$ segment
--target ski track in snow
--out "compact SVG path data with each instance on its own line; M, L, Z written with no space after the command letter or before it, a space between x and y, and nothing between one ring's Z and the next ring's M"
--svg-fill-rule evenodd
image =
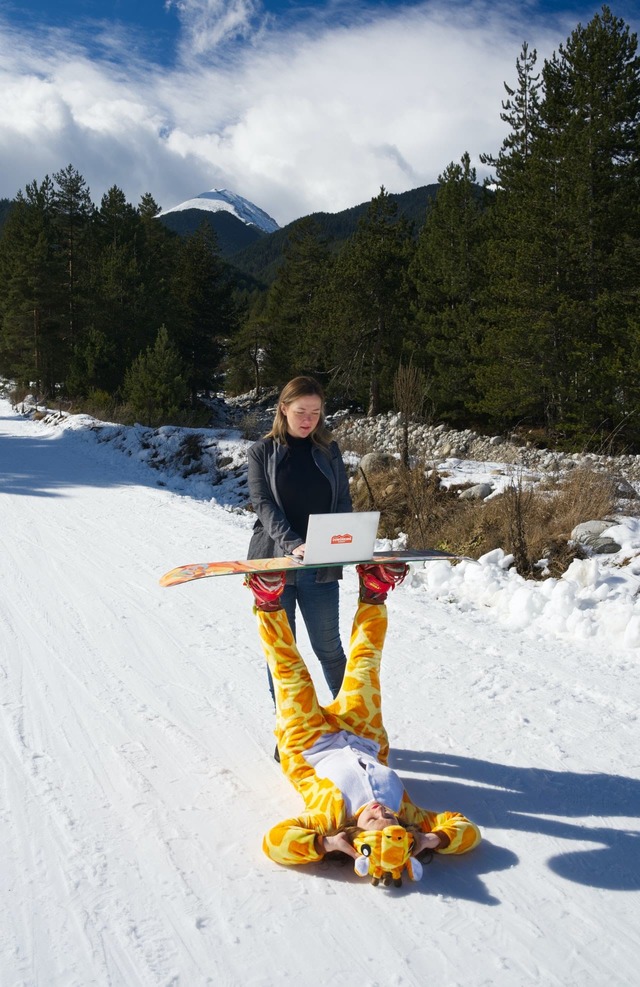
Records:
M278 868L261 853L261 835L271 823L299 811L300 803L273 760L273 717L248 593L239 578L207 580L163 591L156 583L163 571L184 562L245 555L251 519L158 485L158 474L78 431L65 431L18 418L4 401L0 405L0 519L3 583L0 606L0 983L4 987L271 986L276 984L404 987L434 982L450 987L636 985L640 955L640 774L638 652L524 633L497 624L491 613L436 599L418 571L389 600L390 626L383 668L383 691L394 764L418 803L464 811L481 826L485 842L471 855L457 859L436 857L420 883L388 893L354 877L350 867ZM356 574L348 569L341 592L343 639L356 601ZM309 662L323 700L328 698L314 658Z

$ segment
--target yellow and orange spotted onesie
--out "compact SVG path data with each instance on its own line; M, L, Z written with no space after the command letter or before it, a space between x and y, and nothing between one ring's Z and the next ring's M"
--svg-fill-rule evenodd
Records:
M481 838L477 827L458 812L430 812L413 804L397 774L387 766L389 746L381 712L380 663L387 625L387 607L359 602L353 624L349 655L342 687L337 697L325 708L319 704L308 669L298 651L284 610L269 612L256 611L262 644L274 681L277 707L276 732L282 769L304 800L306 811L299 817L287 819L272 828L264 837L263 850L277 863L292 865L318 861L322 856L316 848L315 838L351 824L361 808L369 802L377 800L398 814L404 824L417 826L424 832L443 832L450 843L437 853L461 854L475 847Z

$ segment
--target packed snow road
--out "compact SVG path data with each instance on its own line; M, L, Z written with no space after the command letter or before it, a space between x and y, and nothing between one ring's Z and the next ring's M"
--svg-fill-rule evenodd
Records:
M0 522L3 584L0 606L0 978L1 987L134 987L148 985L255 987L330 985L534 985L569 987L637 984L640 953L640 773L638 652L544 636L540 631L508 629L479 607L436 599L418 573L392 595L383 684L393 762L419 804L462 810L481 826L485 842L465 859L436 858L419 884L387 892L355 877L349 867L277 868L261 852L261 833L276 820L299 811L299 801L273 761L273 720L248 592L236 576L162 590L156 580L177 563L244 556L252 519L172 488L171 480L102 443L87 427L65 428L25 420L0 401ZM356 575L347 571L341 592L344 639L356 598ZM309 661L323 699L327 698L314 660Z

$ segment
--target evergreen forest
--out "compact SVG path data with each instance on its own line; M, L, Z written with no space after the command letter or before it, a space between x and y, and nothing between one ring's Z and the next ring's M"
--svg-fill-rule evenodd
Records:
M312 373L324 383L331 397L372 415L398 405L393 391L399 368L412 367L423 384L420 408L434 420L494 431L521 429L570 448L603 445L640 451L640 64L635 33L605 5L587 25L579 24L551 57L539 64L536 51L524 42L497 108L508 132L499 150L473 149L492 176L481 188L469 152L445 165L422 216L409 217L383 187L362 211L352 232L333 236L311 215L258 242L266 253L272 236L284 245L265 285L225 257L209 224L180 236L157 220L159 208L149 192L133 207L115 185L94 205L83 177L72 165L21 190L12 204L4 202L0 240L0 375L80 408L122 408L146 424L187 420L196 413L200 396L222 388L231 393L277 387L298 373Z

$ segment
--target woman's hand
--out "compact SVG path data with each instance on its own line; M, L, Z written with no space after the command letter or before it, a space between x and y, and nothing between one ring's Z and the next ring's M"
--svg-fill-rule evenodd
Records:
M303 558L306 546L304 543L297 547L292 551L291 555L298 557Z
M323 836L317 837L322 849L321 852L326 853L334 851L339 851L348 855L354 859L358 859L359 854L351 844L344 833L342 832L331 836Z
M447 845L448 841L443 834L428 832L430 833L421 833L416 836L416 840L412 855L416 856L425 849L435 850Z

